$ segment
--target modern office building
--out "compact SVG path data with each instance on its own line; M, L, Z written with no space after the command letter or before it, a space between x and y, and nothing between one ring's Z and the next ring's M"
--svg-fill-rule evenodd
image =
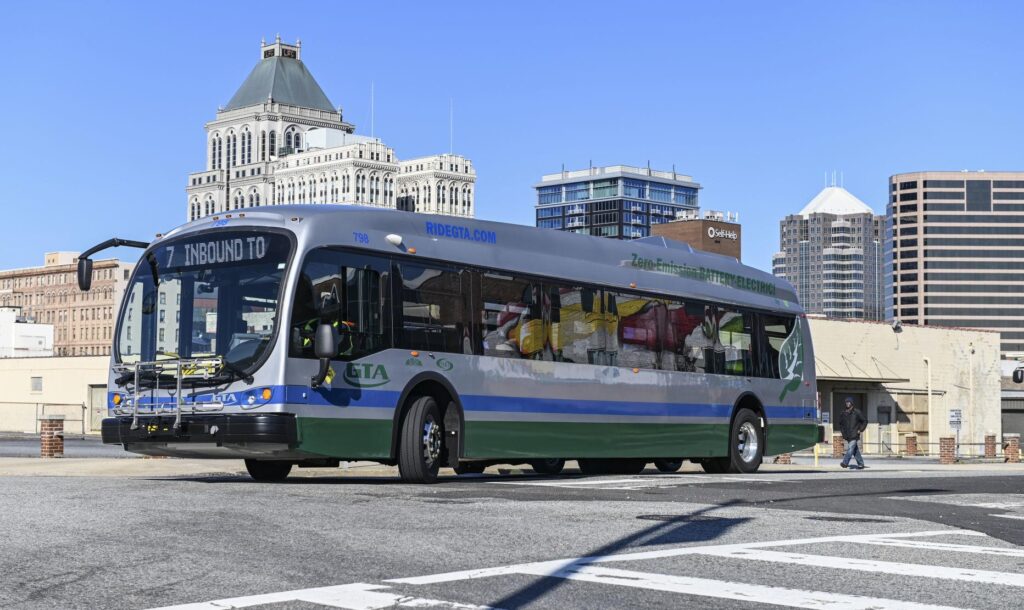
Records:
M890 179L890 196L885 234L885 259L887 271L885 291L886 316L898 318L903 324L912 324L990 329L1001 333L1001 349L1005 357L1024 357L1024 172L948 171L928 171L893 175Z
M271 44L261 43L259 61L226 106L219 109L214 120L206 124L206 170L189 174L187 190L187 219L272 204L355 204L466 217L474 217L476 175L471 161L458 154L442 154L399 160L392 149L377 138L355 134L355 126L343 120L341 108L335 108L301 59L301 43L287 44L277 39Z
M535 187L537 193L536 214L536 226L540 227L620 239L630 239L650 236L653 225L674 220L684 214L693 214L698 208L698 192L701 187L691 177L671 172L618 165L544 175Z
M108 355L117 312L133 265L120 262L116 259L98 260L94 261L92 290L82 293L77 286L77 252L54 252L45 254L44 266L0 271L0 307L15 307L20 309L20 317L27 321L53 325L52 354L60 356Z
M835 185L825 188L798 213L787 217L780 222L780 251L773 256L773 273L790 281L795 287L802 305L808 313L824 315L829 318L880 320L883 314L882 235L883 217L875 215L871 208L843 188Z
M738 221L738 215L733 213L707 210L702 212L696 211L682 215L675 220L651 225L652 235L661 236L688 244L695 249L741 259L741 227Z

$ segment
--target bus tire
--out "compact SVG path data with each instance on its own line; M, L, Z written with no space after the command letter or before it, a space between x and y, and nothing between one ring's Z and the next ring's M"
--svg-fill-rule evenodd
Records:
M682 459L669 459L655 459L654 464L658 471L665 473L671 473L676 472L681 468L683 461Z
M286 479L292 468L293 463L285 461L273 461L249 459L244 459L246 469L252 479L258 482L280 482Z
M728 471L734 473L752 473L757 471L763 461L765 445L764 431L761 425L761 419L757 414L749 409L743 408L738 411L732 423L731 428Z
M544 475L556 475L561 473L565 465L565 459L545 459L543 460L536 460L529 463L536 473Z
M461 462L453 469L456 475L471 474L479 474L483 473L486 467L486 464L482 462Z
M704 472L711 474L722 474L729 471L729 458L705 458L700 460L700 464Z
M444 430L440 411L434 398L430 396L422 396L415 398L402 423L399 452L399 470L402 481L412 483L432 483L436 481L443 453Z

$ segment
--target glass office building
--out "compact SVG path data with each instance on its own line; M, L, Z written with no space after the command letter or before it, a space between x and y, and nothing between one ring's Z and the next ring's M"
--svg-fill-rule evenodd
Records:
M687 215L695 215L698 209L698 192L701 187L691 177L671 172L617 165L577 171L568 171L542 176L541 182L535 185L537 196L535 226L619 239L634 239L651 235L651 226Z
M889 179L890 199L887 211L886 250L886 315L907 324L965 327L998 331L1001 335L1001 350L1005 357L1024 357L1024 172L937 171L896 174Z

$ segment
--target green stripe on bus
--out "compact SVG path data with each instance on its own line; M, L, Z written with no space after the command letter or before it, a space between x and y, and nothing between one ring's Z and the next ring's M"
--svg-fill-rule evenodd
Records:
M553 422L485 422L466 422L464 457L475 459L516 459L546 457L628 457L647 458L670 457L694 458L726 455L728 428L726 424L656 424ZM390 420L315 418L297 418L301 451L320 456L356 459L388 459L390 455L392 426ZM816 425L769 425L766 454L770 455L801 450L813 446L817 437Z
M321 456L356 459L388 459L390 452L392 424L391 420L320 418L299 417L297 421L299 440L299 450Z
M803 450L812 447L817 442L818 430L816 423L809 424L769 424L766 447L766 455L775 455Z
M465 457L481 459L548 457L576 458L581 457L634 457L645 458L668 457L704 457L725 455L728 429L726 424L656 424L549 422L466 422L466 434Z

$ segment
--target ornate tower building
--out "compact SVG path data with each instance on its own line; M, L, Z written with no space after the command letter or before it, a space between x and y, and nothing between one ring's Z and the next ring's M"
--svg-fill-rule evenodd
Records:
M470 217L474 215L475 171L470 160L452 153L399 161L392 150L378 139L355 134L355 126L343 120L341 108L335 108L301 60L301 42L286 45L278 37L272 44L261 43L259 61L225 107L219 109L214 120L206 124L206 170L190 174L187 187L187 219L264 205L295 204L355 204Z

